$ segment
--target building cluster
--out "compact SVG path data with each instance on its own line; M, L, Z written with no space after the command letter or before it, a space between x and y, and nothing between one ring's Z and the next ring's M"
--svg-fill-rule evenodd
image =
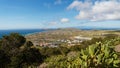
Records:
M91 40L93 38L88 37L76 36L72 37L72 38L65 40L66 39L62 40L57 40L60 42L69 44L67 45L69 46L73 46L87 40Z
M65 43L69 46L73 46L87 40L91 40L93 38L79 36L75 36L69 39L60 39L55 41L54 43L54 41L52 42L47 43L49 42L37 42L33 44L35 45L45 47L57 47L61 45L63 43Z

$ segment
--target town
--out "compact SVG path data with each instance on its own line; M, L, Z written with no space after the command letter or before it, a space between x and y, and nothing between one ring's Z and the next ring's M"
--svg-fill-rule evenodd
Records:
M34 42L32 43L36 46L47 47L57 47L63 44L66 44L68 46L73 46L77 44L79 44L84 41L90 40L93 39L89 37L75 36L73 37L72 37L69 39L60 39L55 41L49 42L44 42L46 41L40 42ZM50 41L50 40L49 39L49 41Z

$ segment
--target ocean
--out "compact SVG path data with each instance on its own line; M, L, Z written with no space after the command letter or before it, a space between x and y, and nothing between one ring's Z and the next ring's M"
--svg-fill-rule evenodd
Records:
M11 33L18 33L24 36L27 34L35 33L40 32L47 31L43 29L20 29L22 30L18 29L20 30L0 30L0 38L5 35L9 35Z
M17 30L0 30L0 38L5 35L9 35L11 33L18 33L24 36L28 34L40 32L52 30L56 30L54 29L17 29L19 30L15 29ZM81 30L120 30L120 28L101 28L95 27L97 28L93 27L95 28L91 27L74 27Z

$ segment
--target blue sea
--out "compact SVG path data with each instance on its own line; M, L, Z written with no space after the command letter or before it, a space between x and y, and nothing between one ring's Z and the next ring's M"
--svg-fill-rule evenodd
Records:
M11 33L18 33L24 36L28 34L40 32L52 30L56 30L54 29L17 29L15 30L0 30L0 38L5 35L9 35ZM120 32L120 28L103 28L93 27L95 28L91 27L74 27L79 29L82 30L119 30Z
M11 33L18 33L24 36L25 35L33 33L42 32L47 30L41 29L20 29L22 30L18 29L20 30L0 30L0 38L5 35L9 35Z

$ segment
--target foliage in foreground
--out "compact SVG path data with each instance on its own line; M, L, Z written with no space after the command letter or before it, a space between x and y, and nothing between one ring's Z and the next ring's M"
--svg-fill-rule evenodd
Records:
M114 49L111 45L110 47L111 42L107 41L106 40L104 44L100 42L92 45L88 47L84 50L82 50L79 52L75 52L70 56L62 56L64 55L52 56L52 57L47 59L46 62L48 68L56 67L57 68L110 68L119 67L120 59L119 60L118 55L114 50ZM112 41L114 41L113 39Z
M117 65L120 63L119 57L118 59L118 54L115 52L113 47L111 46L115 45L120 44L120 38L112 37L113 38L108 37L105 39L94 39L90 41L87 41L83 43L83 46L76 46L78 45L71 47L63 47L53 48L43 47L39 49L38 48L33 46L32 42L28 41L22 36L16 33L13 33L8 36L4 36L4 37L0 39L0 68L29 68L29 67L33 68L33 67L35 68L42 65L44 66L40 68L44 68L78 68L109 68L120 67L120 66ZM94 44L95 42L100 42L95 44ZM84 45L88 45L89 46L84 46Z
M3 36L2 40L1 38L0 41L0 68L27 68L32 66L36 66L36 65L38 66L42 61L43 57L39 51L38 49L34 48L32 43L30 41L26 41L26 39L22 36L17 33L13 33L8 36Z

